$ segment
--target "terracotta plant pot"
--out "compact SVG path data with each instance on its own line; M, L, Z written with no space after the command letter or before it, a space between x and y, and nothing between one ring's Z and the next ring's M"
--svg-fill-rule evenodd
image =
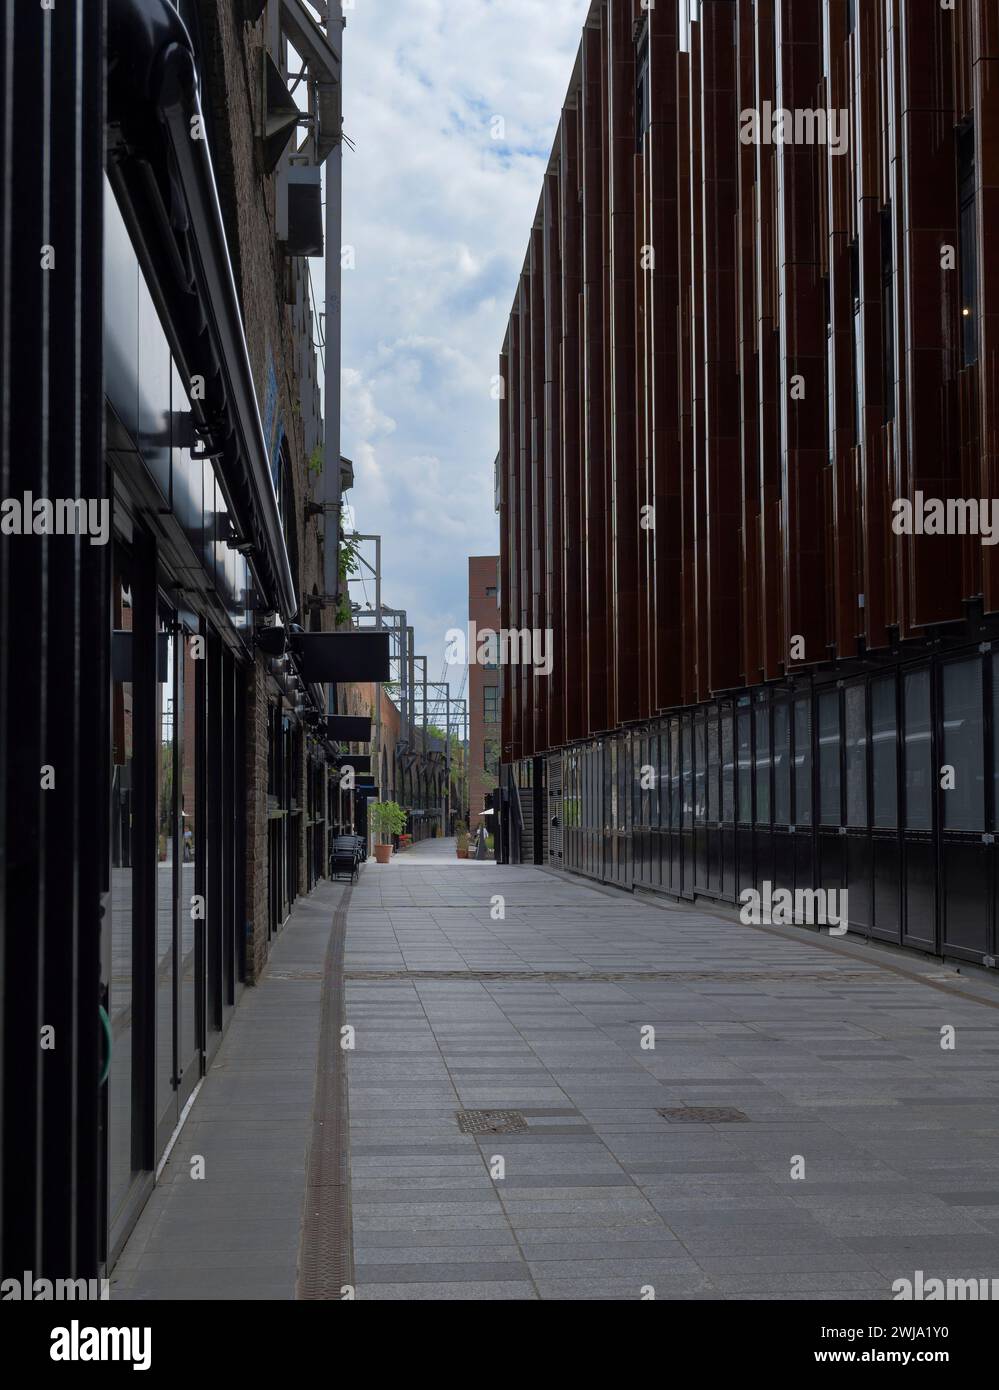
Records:
M379 844L375 846L375 852L376 862L381 865L385 865L390 863L392 851L391 845Z

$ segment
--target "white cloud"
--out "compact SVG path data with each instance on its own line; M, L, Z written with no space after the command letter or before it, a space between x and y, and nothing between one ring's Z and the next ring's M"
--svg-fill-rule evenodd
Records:
M345 128L356 148L344 154L344 242L356 248L357 268L343 273L343 451L354 459L356 482L351 498L360 530L382 534L385 602L407 609L434 680L441 670L446 629L466 621L468 556L498 550L497 519L493 510L493 463L498 445L498 408L490 390L563 98L590 0L354 0L344 38ZM491 121L498 116L505 123L505 140L493 140Z

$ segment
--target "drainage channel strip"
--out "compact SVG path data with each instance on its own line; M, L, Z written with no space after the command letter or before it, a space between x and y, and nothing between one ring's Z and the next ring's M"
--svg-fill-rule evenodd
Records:
M623 983L715 981L736 983L746 981L778 981L786 984L811 981L832 982L865 980L883 987L886 982L878 978L880 972L876 966L861 970L838 969L799 971L560 971L501 970L351 969L346 971L344 977L347 982L392 980L491 982L597 983L602 982L619 982Z
M340 1031L345 1017L343 961L347 919L352 890L349 884L335 911L325 962L318 1059L296 1296L300 1300L342 1300L345 1286L354 1286L354 1268L350 1195L348 1086L345 1054L340 1045ZM295 978L292 971L280 978Z

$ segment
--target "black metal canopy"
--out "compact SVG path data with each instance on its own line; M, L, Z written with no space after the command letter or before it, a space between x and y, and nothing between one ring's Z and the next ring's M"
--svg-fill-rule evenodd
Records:
M383 681L390 679L390 634L386 632L302 633L289 634L289 646L299 673L306 682L330 683L334 682Z
M362 774L371 774L371 755L345 755L337 758L338 764L342 767L354 767L355 773Z
M336 715L326 717L326 737L333 742L344 743L370 743L372 735L372 720L366 716L354 716Z

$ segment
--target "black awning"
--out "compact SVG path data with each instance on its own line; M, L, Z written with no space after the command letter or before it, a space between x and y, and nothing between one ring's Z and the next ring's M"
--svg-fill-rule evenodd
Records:
M341 767L354 767L355 773L366 774L371 774L371 755L351 755L339 757L337 760ZM358 781L365 780L358 777Z
M390 679L389 632L353 632L349 633L290 633L289 646L299 674L306 683L319 683L371 681L378 682Z
M344 743L370 743L372 736L372 722L369 716L362 717L337 715L326 717L326 737L333 742Z

